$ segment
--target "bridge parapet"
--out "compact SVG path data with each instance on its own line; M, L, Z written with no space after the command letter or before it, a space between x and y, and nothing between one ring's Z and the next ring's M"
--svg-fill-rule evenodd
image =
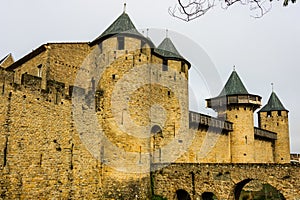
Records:
M167 198L168 199L173 199L177 190L185 190L190 196L192 200L201 199L201 195L206 192L214 193L218 199L238 199L239 194L244 185L253 180L259 180L260 182L269 184L277 189L286 199L295 200L300 200L300 164L210 164L203 163L199 164L193 163L173 163L169 164L165 163L151 165L154 172L152 172L152 184L154 193ZM160 170L155 171L156 168Z

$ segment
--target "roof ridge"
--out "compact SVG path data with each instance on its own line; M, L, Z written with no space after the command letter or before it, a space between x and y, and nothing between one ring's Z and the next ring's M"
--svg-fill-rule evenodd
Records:
M8 54L4 57L4 58L0 60L0 65L5 62L5 60L12 54L10 53Z

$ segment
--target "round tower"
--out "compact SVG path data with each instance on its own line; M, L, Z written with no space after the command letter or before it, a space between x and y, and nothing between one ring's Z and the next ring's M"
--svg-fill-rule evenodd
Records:
M183 137L188 131L188 70L192 65L180 55L169 37L165 38L156 49L150 39L139 33L125 10L102 34L89 44L93 51L87 60L87 67L90 67L87 73L90 77L80 76L84 79L90 79L86 85L93 90L86 95L95 96L95 106L97 121L97 128L102 141L96 143L88 137L84 137L86 143L92 150L95 157L99 159L104 170L102 176L106 183L104 191L113 191L120 187L114 182L130 180L139 189L138 194L133 193L127 188L122 189L124 194L128 193L130 200L143 193L146 195L140 199L147 199L146 194L149 190L150 183L141 179L150 180L149 175L153 162L173 162L184 153L185 141ZM92 102L88 101L90 106Z
M96 65L95 69L101 73L93 73L93 79L96 97L95 101L98 118L104 133L111 143L115 145L123 158L132 155L132 156L121 163L113 151L107 152L103 157L112 157L109 164L113 163L116 168L120 168L124 165L128 170L148 170L150 162L174 162L182 153L181 149L185 146L185 141L182 135L188 131L188 71L191 65L177 50L171 39L167 36L156 48L149 38L144 36L138 32L125 10L103 33L90 44L99 53L94 57ZM104 151L108 147L103 147Z
M274 91L272 91L272 92L269 99L267 104L258 112L258 117L259 127L263 129L264 129L277 133L277 140L275 140L274 154L275 158L275 163L289 163L290 161L290 145L289 136L288 111L283 105Z
M230 142L231 158L231 162L236 163L248 163L255 162L254 153L254 124L253 113L256 109L260 107L261 103L261 97L257 95L249 94L238 75L235 69L230 76L228 80L220 94L216 98L207 99L207 107L214 109L218 113L218 117L222 118L233 123L233 131L229 133Z
M167 118L167 122L169 117L171 123L167 124L165 122L162 132L162 136L154 135L151 146L152 146L152 162L176 162L180 155L185 152L186 140L184 137L188 131L189 127L188 114L188 72L191 66L189 62L179 53L172 41L168 36L168 30L167 34L163 41L157 46L159 47L153 49L152 54L152 64L157 66L151 66L151 82L159 84L168 88L167 98L164 98L165 95L163 91L159 96L168 106L164 106L166 113L174 113ZM156 121L157 117L153 117L152 125L156 125ZM173 99L171 102L169 98Z

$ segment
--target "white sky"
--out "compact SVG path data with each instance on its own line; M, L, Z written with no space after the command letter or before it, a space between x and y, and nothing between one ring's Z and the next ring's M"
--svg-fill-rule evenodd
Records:
M275 90L285 107L289 110L291 145L291 152L300 152L300 125L298 121L300 117L300 91L298 87L300 70L300 7L299 2L286 7L282 7L282 1L275 1L270 12L262 18L258 19L252 18L248 7L236 5L226 10L218 6L202 17L191 22L187 23L171 17L168 13L168 7L176 5L176 0L154 0L150 1L136 0L127 0L127 12L138 29L153 28L168 29L183 35L199 45L210 58L224 83L230 74L234 65L249 92L263 97L263 104L267 103L271 90L271 83L275 83ZM32 50L47 42L54 42L91 41L103 32L122 12L124 0L103 1L95 0L11 0L6 0L1 2L0 18L2 22L0 32L0 59L10 53L17 59L21 58ZM201 101L199 104L204 106L204 99L211 97L205 92L197 94ZM190 53L198 54L192 49L188 52L183 52L179 43L177 46L181 54L187 57ZM197 88L199 83L194 81L192 85ZM157 44L161 41L152 40ZM161 40L165 37L161 35ZM206 109L198 108L202 111Z

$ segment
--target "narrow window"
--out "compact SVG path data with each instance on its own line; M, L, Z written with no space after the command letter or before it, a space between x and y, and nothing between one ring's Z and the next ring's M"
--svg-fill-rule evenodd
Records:
M169 90L168 93L167 93L169 97L171 96L171 92Z
M56 91L55 96L54 103L57 104L58 104L59 98L59 91Z
M38 70L38 77L42 77L42 64L41 64L37 66Z
M159 160L161 163L162 159L162 157L161 159L162 155L161 148L159 148Z
M124 37L122 36L117 38L118 42L118 50L124 50L125 42L124 41Z
M278 116L282 116L281 113L281 111L278 111Z
M103 51L103 47L102 43L103 42L99 43L98 47L99 45L99 48L100 53L101 55Z
M184 72L185 74L185 66L184 62L181 62L181 72Z
M168 71L168 61L165 59L163 59L162 70L163 71Z
M92 91L95 91L95 81L93 77L91 81L92 87Z
M143 53L145 53L145 48L146 42L143 40L141 40L141 48L140 52Z
M8 139L6 136L5 146L3 152L4 156L3 159L3 167L5 167L7 163L7 158L8 144Z
M271 111L268 111L267 113L267 117L271 117Z

